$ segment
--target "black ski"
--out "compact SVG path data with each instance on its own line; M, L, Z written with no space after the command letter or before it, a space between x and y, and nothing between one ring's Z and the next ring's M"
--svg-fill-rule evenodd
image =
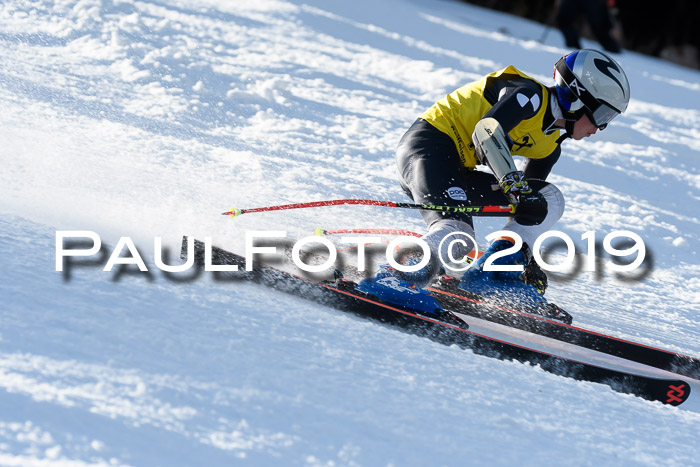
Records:
M450 310L530 332L572 344L685 376L695 379L700 379L700 360L693 357L629 341L566 324L539 315L486 302L480 297L461 290L456 287L456 280L442 278L428 289L443 306Z
M239 271L225 274L227 279L253 281L286 292L403 329L410 333L420 335L441 343L471 349L478 354L506 360L514 360L539 366L549 372L583 381L605 384L619 392L633 394L642 398L676 406L686 401L690 394L691 388L687 381L657 378L634 374L581 362L490 338L470 331L452 322L445 322L387 305L367 295L354 291L350 281L328 282L317 282L262 264L255 264L252 272L245 271L245 258L212 246L212 260L213 264L238 265ZM194 240L195 263L204 265L205 253L204 243ZM187 240L183 237L182 257L187 258Z
M457 288L458 280L447 276L442 276L428 288L445 309L519 329L632 361L695 379L700 379L700 359L690 356L626 340L563 323L513 303L490 303L480 296ZM365 276L350 265L346 265L342 268L348 273L348 277L354 280L359 280ZM326 257L310 252L305 260L316 260L325 261Z

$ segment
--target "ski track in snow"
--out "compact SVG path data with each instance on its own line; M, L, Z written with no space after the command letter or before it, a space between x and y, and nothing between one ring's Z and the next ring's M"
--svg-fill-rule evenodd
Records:
M555 30L541 46L542 25L458 2L401 0L340 2L267 0L142 2L129 0L4 1L0 7L0 164L0 248L3 261L0 280L0 465L229 465L240 461L256 465L349 465L578 464L694 465L700 456L696 443L700 414L612 392L607 386L576 382L526 365L487 358L453 347L446 347L295 298L250 285L199 279L178 285L159 274L115 276L96 267L74 268L70 282L54 271L55 230L94 230L112 247L120 236L131 236L151 265L153 236L161 236L171 252L178 251L180 235L211 236L219 246L241 252L246 230L284 229L294 238L311 234L315 228L393 227L423 232L423 224L416 212L354 206L245 215L233 221L219 214L230 208L341 198L405 199L396 179L392 150L409 124L438 97L486 73L511 64L547 83L555 60L567 51ZM557 226L584 250L583 232L596 231L598 241L614 230L632 230L643 237L652 261L652 272L642 281L623 282L607 271L553 279L548 295L575 315L576 325L700 357L700 211L700 73L633 53L618 56L630 79L633 97L627 112L589 142L564 142L564 154L550 179L564 190L568 210ZM493 219L476 223L480 240L503 224Z

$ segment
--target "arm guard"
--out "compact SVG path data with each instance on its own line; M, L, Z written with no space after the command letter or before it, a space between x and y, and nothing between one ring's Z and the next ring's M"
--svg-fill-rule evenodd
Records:
M491 169L498 180L501 180L504 176L517 170L513 161L509 148L507 137L498 121L493 118L485 118L476 123L472 137L476 154L482 164L486 164Z

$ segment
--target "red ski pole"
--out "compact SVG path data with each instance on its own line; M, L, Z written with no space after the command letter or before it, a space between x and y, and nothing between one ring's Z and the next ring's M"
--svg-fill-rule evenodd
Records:
M234 208L221 214L235 217L248 213L318 207L344 205L362 205L412 209L421 209L460 213L466 213L478 216L505 216L514 214L516 206L513 204L497 206L458 206L419 204L386 201L362 199L341 199L337 200L329 200L271 206L255 208L243 209Z
M346 229L328 230L320 228L315 230L315 235L321 236L326 235L351 234L374 234L385 235L408 236L421 237L422 234L406 230L398 229L374 228L364 228Z

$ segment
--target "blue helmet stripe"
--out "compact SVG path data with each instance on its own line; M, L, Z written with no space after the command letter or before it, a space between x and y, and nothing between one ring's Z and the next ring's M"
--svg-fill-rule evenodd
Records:
M557 84L556 87L557 96L559 103L563 110L570 111L572 102L569 100L570 91L567 87L561 86Z

